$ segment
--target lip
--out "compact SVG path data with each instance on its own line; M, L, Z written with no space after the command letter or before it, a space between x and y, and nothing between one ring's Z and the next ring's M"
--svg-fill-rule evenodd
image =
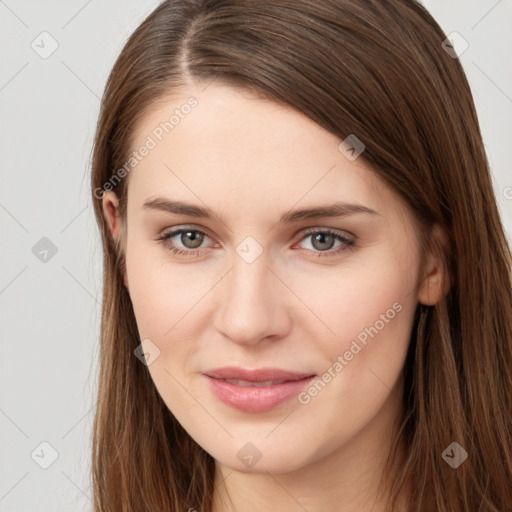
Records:
M203 374L207 379L214 395L225 404L245 412L262 412L270 410L289 400L300 393L313 379L316 375L309 373L301 373L275 368L246 369L237 367L225 367L207 371ZM244 381L242 385L235 381Z

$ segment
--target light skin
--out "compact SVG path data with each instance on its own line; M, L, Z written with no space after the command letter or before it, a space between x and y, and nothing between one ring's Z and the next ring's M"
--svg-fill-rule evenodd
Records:
M199 103L129 174L127 219L120 218L116 193L107 191L101 200L114 240L122 236L126 257L124 280L132 301L141 340L150 339L161 352L148 369L159 393L182 426L216 461L214 512L239 512L336 510L342 512L385 512L384 500L376 495L389 445L392 426L400 411L401 376L417 303L433 305L443 297L441 262L432 254L422 256L411 213L397 196L364 163L362 157L351 162L338 148L341 140L295 110L218 84L205 88L196 84L178 91L146 113L136 127L132 146L139 148L156 127L192 95ZM275 367L322 376L365 329L375 324L395 304L402 308L360 349L307 405L294 398L267 412L248 413L223 404L211 391L202 372L227 365L248 368ZM278 223L283 213L341 202L365 206L376 213L363 212ZM156 198L210 208L216 215L212 220L143 206ZM247 237L253 237L263 252L250 264L236 250ZM250 441L262 455L259 461L249 468L236 454ZM206 232L206 236L177 235L163 243L156 240L159 235L181 228ZM307 235L308 230L325 233L326 228L354 242L352 246L333 238ZM174 255L169 248L174 246L192 255Z

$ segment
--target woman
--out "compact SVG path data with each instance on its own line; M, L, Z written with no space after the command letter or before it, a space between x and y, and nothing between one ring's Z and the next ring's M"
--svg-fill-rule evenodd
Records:
M423 7L414 1L282 0L165 0L131 36L114 66L105 91L93 154L92 193L104 249L104 288L99 395L93 439L93 479L96 511L198 511L208 512L280 510L494 512L512 510L512 417L506 406L512 401L512 331L511 256L500 220L470 88L456 54L446 50L446 35Z

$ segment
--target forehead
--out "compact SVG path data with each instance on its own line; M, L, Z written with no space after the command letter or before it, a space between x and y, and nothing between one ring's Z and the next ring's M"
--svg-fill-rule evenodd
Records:
M346 201L367 204L376 209L385 207L390 201L396 203L397 199L378 177L366 166L361 157L351 162L339 148L341 140L301 113L287 106L221 85L211 85L205 87L193 87L178 91L154 104L137 124L132 141L132 150L137 151L145 145L152 147L130 172L129 196L139 202L152 195L168 195L174 199L216 202L219 207L236 206L241 212L258 203L263 211L277 208L281 211L298 202L304 207L309 203Z

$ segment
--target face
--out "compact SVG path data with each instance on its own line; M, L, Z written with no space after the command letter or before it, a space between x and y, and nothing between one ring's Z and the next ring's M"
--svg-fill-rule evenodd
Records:
M386 421L396 413L396 396L418 301L436 295L431 286L427 291L418 239L411 214L397 196L363 163L362 156L351 161L339 147L341 140L295 110L219 85L204 88L190 87L148 111L137 127L133 141L134 151L146 144L153 146L129 173L126 231L126 281L153 383L170 410L197 443L222 464L243 472L282 472L297 469L344 450L361 437L378 444ZM106 193L102 200L114 234L120 233L110 212L117 206L114 193ZM177 108L182 113L171 131L157 130ZM192 95L196 101L194 108L182 108Z

